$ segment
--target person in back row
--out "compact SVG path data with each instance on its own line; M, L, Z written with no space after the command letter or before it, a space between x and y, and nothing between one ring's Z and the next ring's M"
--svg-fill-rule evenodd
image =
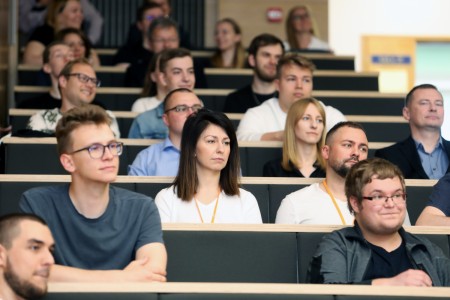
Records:
M157 195L155 201L161 216L162 222L201 223L262 223L261 213L256 199L251 193L239 188L238 180L240 175L240 163L238 146L234 128L232 123L224 113L201 110L191 115L186 121L182 132L180 166L172 187L161 190Z
M202 103L198 97L189 89L185 88L180 88L171 91L166 97L164 101L164 113L162 117L164 123L167 127L169 131L168 137L163 142L149 146L149 147L139 152L132 165L129 166L128 175L143 176L176 176L179 166L181 138L183 127L186 120L191 114L196 112L203 107Z
M441 129L444 119L444 101L442 95L435 86L428 84L423 84L415 87L408 93L405 99L405 105L403 109L403 116L409 123L411 134L407 139L386 148L380 149L375 152L375 156L386 159L395 164L400 168L407 179L438 179L450 171L450 141L445 140L441 135Z
M0 218L0 299L7 300L14 300L35 299L44 296L47 292L47 283L51 268L55 262L52 253L54 250L54 241L51 233L44 220L34 215L28 214L16 214L5 215Z
M287 112L292 104L299 99L307 97L311 97L313 86L313 72L315 68L314 64L308 59L294 53L288 53L279 60L277 67L277 78L275 81L279 95L264 102L258 106L247 110L239 124L237 131L238 140L247 141L256 141L263 140L282 141L284 133L284 128L286 120ZM330 106L326 106L321 102L325 110L328 126L333 127L336 123L346 120L341 112Z
M195 83L195 78L193 60L189 50L182 48L164 50L160 55L159 64L159 72L158 76L163 86L166 93L178 88L186 88L190 90L193 90ZM143 139L143 138L154 139L165 139L168 134L168 129L163 121L164 107L164 103L162 102L153 109L144 112L138 115L133 122L129 131L128 138Z
M267 33L256 36L252 41L248 49L248 63L253 69L253 78L252 83L240 89L229 94L225 101L224 112L229 113L245 113L248 109L259 105L269 99L277 96L276 86L275 84L277 64L279 60L284 54L284 47L282 41L275 36Z
M450 286L450 261L439 247L425 238L406 232L402 226L407 216L407 199L404 178L399 168L384 159L374 158L357 163L350 169L345 182L345 192L348 202L348 207L355 216L354 226L335 231L325 236L320 243L313 257L308 271L307 282L312 283L341 284L363 284L383 286L420 286L424 287L439 286Z
M64 113L73 108L85 104L92 103L96 94L96 89L100 84L100 80L96 78L96 74L93 68L85 58L69 61L64 67L58 77L58 83L61 96L61 106L53 109L39 111L30 117L27 125L27 129L41 132L48 135L54 135L57 123ZM108 113L112 119L111 127L116 137L120 138L120 131L116 120L112 112L108 111Z
M50 274L50 281L89 282L165 281L167 256L163 240L159 213L152 199L144 195L110 185L116 180L119 166L119 158L123 150L123 143L118 141L111 129L111 118L103 109L95 105L84 104L73 108L64 114L58 123L56 130L56 135L59 159L65 170L70 174L71 182L67 184L33 188L22 194L19 204L21 211L38 215L46 221L53 234L58 247L54 251L55 263Z

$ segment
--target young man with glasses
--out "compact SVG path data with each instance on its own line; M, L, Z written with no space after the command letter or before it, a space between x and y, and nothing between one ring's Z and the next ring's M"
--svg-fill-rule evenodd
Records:
M167 127L169 131L168 137L163 142L149 146L138 154L132 165L129 166L128 174L138 176L176 176L178 171L180 155L180 151L181 137L184 124L186 120L191 114L196 112L203 107L202 103L198 97L189 89L185 88L181 88L170 91L164 101L164 113L162 117L164 123Z
M160 55L159 62L159 72L157 75L166 94L175 89L182 88L193 90L196 79L194 72L193 60L189 50L182 48L164 50ZM151 139L165 139L168 135L168 129L163 119L165 108L164 102L161 102L156 108L144 112L138 115L133 122L129 130L128 138L142 139L146 138Z
M356 216L354 226L335 231L323 238L312 260L308 272L308 283L389 285L392 286L450 286L450 261L443 253L441 249L426 239L406 232L402 227L407 213L407 205L404 179L402 173L398 167L383 159L375 158L356 163L350 170L345 180L345 191L350 211Z
M120 156L123 149L122 143L117 140L110 127L111 119L103 109L94 105L82 105L66 112L57 125L56 135L61 164L71 176L71 183L47 187L38 187L25 192L21 197L20 206L22 211L35 214L43 218L48 224L58 245L54 253L56 265L51 269L50 280L57 281L102 281L106 282L127 281L165 281L167 256L163 241L159 213L152 199L146 196L110 185L117 177Z
M61 97L61 106L53 109L43 110L39 111L29 118L27 129L42 132L48 135L54 135L56 125L62 114L75 107L85 104L89 104L93 102L96 94L96 88L100 86L100 80L97 79L96 74L93 68L85 58L81 58L67 63L61 71L58 77L58 84ZM120 138L120 131L116 119L109 110L108 113L112 119L111 127L116 137Z

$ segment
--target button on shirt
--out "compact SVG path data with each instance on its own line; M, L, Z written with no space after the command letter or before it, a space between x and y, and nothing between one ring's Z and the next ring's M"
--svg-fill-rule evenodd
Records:
M446 172L448 168L449 164L449 160L446 153L443 145L442 138L441 138L435 148L431 153L427 153L424 148L422 144L416 141L415 142L418 153L421 160L422 166L427 175L431 179L440 179Z
M149 146L138 154L132 165L129 165L128 170L128 175L139 176L176 176L179 168L180 151L173 145L169 138L166 138L163 142Z

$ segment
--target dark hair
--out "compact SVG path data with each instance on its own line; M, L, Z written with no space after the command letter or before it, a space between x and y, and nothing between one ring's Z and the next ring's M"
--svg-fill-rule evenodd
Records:
M174 187L179 198L185 201L190 201L195 194L199 185L197 174L195 154L198 140L205 129L211 124L221 127L226 133L230 140L230 154L225 168L221 170L219 183L221 188L226 195L239 195L239 186L238 179L240 176L240 162L238 145L234 127L229 118L224 114L220 112L214 112L206 109L202 109L188 117L185 123L182 134L181 143L181 148L180 163L178 173L174 181Z
M67 78L72 72L72 70L74 66L79 64L92 66L89 61L85 58L80 58L78 59L77 59L70 61L64 66L59 75L59 77L63 76Z
M109 126L111 125L112 119L111 118L104 109L96 105L88 104L84 104L80 106L73 108L66 112L58 122L56 127L55 134L57 141L57 149L59 154L67 153L73 150L71 148L72 146L71 133L76 129L83 125L92 124L98 125L105 124Z
M249 46L248 50L248 54L251 55L256 56L259 49L259 48L264 47L270 45L280 45L282 49L282 53L284 54L285 50L284 44L283 43L279 38L274 35L268 33L264 33L254 37Z
M363 127L360 123L350 121L346 121L344 122L340 122L333 126L328 132L326 136L325 143L327 145L329 145L331 142L332 137L333 137L338 130L343 127L348 127L357 129L362 130L366 135L366 133Z
M43 62L44 64L49 63L50 59L51 50L54 46L61 45L67 46L68 45L59 40L55 40L46 46L43 53Z
M232 64L231 68L244 68L246 61L246 51L242 45L242 41L236 42L236 45ZM234 19L230 18L225 18L220 20L215 24L226 23L231 25L235 34L241 35L242 31L238 23ZM220 68L224 66L220 49L217 49L211 58L211 62L214 67Z
M440 93L436 86L435 86L431 84L422 84L414 87L409 91L405 98L404 102L404 106L407 107L415 91L421 89L433 89L439 92Z
M168 17L159 17L155 19L154 19L151 24L148 30L147 35L148 39L151 40L154 32L157 28L165 28L163 29L174 28L175 28L178 34L178 26L177 22L172 19Z
M316 68L313 62L309 59L296 53L288 53L283 56L282 56L278 62L277 67L277 78L281 78L281 71L284 67L288 65L292 65L297 66L303 69L307 69L311 71L312 74L314 72Z
M191 90L187 88L178 88L169 92L165 97L163 101L164 110L165 112L168 108L169 110L168 105L173 95L174 94L179 92L190 93L194 94L195 93Z
M38 216L33 214L21 213L15 213L4 215L0 217L0 244L8 250L12 245L13 240L20 234L19 224L23 221L26 220L37 222L43 225L47 226L47 223L43 219Z
M152 80L151 75L152 73L156 71L158 65L158 61L160 57L160 53L155 53L152 57L149 64L144 80L144 84L143 89L140 95L142 97L151 97L157 95L157 87L156 83Z
M345 192L347 199L350 212L354 214L355 213L350 203L350 197L356 198L359 206L360 206L363 199L362 191L365 185L371 182L374 175L378 179L383 180L389 178L399 178L404 192L405 190L405 184L404 177L400 169L395 165L385 159L377 158L371 158L366 160L363 160L355 164L349 171L346 177L345 184Z
M57 32L55 39L57 40L64 41L64 37L69 34L76 34L80 37L83 42L85 49L85 58L90 58L92 46L92 44L82 30L74 28L66 28Z
M159 4L152 2L144 2L138 9L136 15L136 20L139 21L143 21L145 14L146 11L149 10L156 8L160 8L162 10L161 6Z
M159 68L160 72L164 72L168 62L173 59L176 58L182 58L188 56L192 58L192 56L189 50L184 48L176 48L172 49L166 49L161 52L159 60Z

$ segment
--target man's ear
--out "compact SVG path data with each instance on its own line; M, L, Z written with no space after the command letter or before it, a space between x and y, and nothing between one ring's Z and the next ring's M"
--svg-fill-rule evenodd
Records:
M61 154L60 157L60 161L63 167L67 172L72 173L76 170L76 169L72 156L68 154Z
M410 120L410 115L409 108L405 106L404 108L403 106L402 114L404 118L408 121Z
M329 155L330 147L328 145L324 145L321 150L322 155L325 160L328 160L329 159Z
M360 212L360 208L358 200L354 196L350 196L349 201L352 208L355 213L356 214Z
M280 85L280 81L278 78L274 80L275 87L278 92L279 92L280 88L279 89Z
M43 71L47 74L51 74L51 68L49 64L47 63L46 62L43 66Z
M6 267L7 257L7 253L6 248L2 245L0 245L0 269L4 269Z
M251 54L251 55L248 56L248 62L251 67L254 68L256 64L256 61L255 56Z
M165 112L162 116L162 119L164 123L167 127L169 127L169 123L167 114Z
M158 72L160 73L156 74L156 77L157 75L163 85L166 86L168 85L168 83L166 79L166 77L164 73L165 72Z
M66 87L67 83L67 78L64 76L59 76L58 78L58 82L59 86L63 88Z

